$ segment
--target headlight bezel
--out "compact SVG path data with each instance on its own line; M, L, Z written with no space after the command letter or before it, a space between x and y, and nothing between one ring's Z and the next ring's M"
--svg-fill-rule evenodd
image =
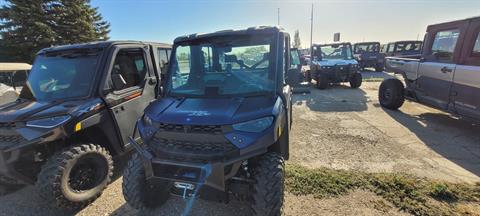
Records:
M44 118L35 119L33 120L27 121L25 125L28 127L39 128L49 129L57 127L67 122L71 119L71 116L69 115L62 115L60 116L56 116Z
M271 127L274 122L275 118L274 116L267 116L263 117L238 123L232 124L232 128L237 131L255 133L259 133L264 131L270 127Z

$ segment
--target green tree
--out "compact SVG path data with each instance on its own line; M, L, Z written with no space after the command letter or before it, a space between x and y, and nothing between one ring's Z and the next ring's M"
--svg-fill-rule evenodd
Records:
M108 40L108 36L110 24L104 21L97 8L92 7L89 0L6 0L5 5L0 8L0 33L3 39L3 45L5 52L17 61L21 61L32 62L36 52L43 48L55 45L78 43L99 40Z
M0 8L0 29L2 36L2 41L5 54L15 61L26 61L31 62L36 52L42 48L50 46L54 40L55 36L55 32L52 30L52 26L48 22L50 16L45 7L52 1L44 0L7 0L5 5Z
M301 47L301 43L299 34L299 30L296 30L294 36L293 47L295 48L299 48Z

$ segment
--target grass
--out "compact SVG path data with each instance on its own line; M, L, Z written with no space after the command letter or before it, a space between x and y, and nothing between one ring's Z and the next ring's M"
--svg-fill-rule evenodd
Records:
M371 191L392 203L401 210L416 215L460 215L477 214L465 206L465 204L472 203L480 204L480 185L458 184L429 180L405 174L382 173L374 174L354 171L336 170L324 168L316 169L309 169L301 166L288 164L286 171L286 190L295 195L312 195L316 198L320 198L333 197L346 194L353 190L360 189Z

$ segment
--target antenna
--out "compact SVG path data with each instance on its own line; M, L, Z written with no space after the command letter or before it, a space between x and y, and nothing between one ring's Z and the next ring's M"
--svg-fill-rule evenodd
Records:
M277 8L277 14L278 20L277 21L277 25L280 26L280 8Z
M311 27L310 32L311 30L310 34L311 32L310 43L310 55L312 55L312 51L313 39L313 6L314 6L312 2L311 13L311 17L310 22L311 20Z

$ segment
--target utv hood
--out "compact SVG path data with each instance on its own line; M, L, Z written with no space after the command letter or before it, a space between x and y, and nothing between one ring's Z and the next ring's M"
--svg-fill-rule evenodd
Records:
M178 99L166 98L155 101L146 108L145 113L156 122L172 124L207 125L227 125L273 115L276 111L278 105L277 100L272 95L264 96L244 98L220 98L216 99L194 98Z
M34 119L39 119L49 117L71 114L101 102L101 100L99 99L81 100L60 102L62 101L54 102L42 102L27 100L20 99L8 104L0 106L0 122L7 122L26 121Z
M353 59L349 60L337 59L327 59L329 60L313 61L312 60L312 64L313 64L321 66L327 66L344 65L353 64L357 64L357 61Z

